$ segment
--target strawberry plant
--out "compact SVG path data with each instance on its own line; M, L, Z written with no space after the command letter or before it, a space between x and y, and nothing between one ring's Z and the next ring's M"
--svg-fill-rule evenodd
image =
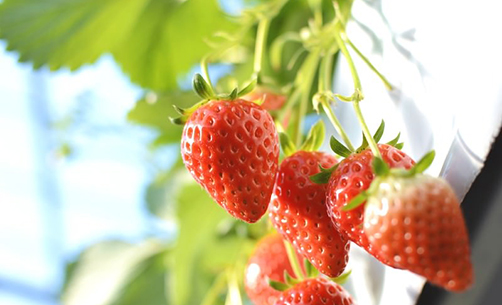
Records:
M18 50L21 60L55 69L66 67L73 69L94 61L104 52L110 52L131 80L146 90L127 117L129 121L154 128L158 132L150 145L153 151L163 146L179 150L169 170L159 169L147 191L148 211L163 221L175 220L176 232L171 240L145 243L151 251L130 262L131 267L116 290L128 290L134 297L124 294L124 303L143 304L135 282L129 279L139 274L140 284L148 282L148 274L154 274L164 304L243 305L250 301L256 304L356 304L355 298L340 284L351 273L346 271L351 243L362 248L386 265L418 274L434 284L452 291L465 291L474 282L467 231L458 200L446 180L423 174L432 161L431 153L416 163L403 148L399 135L386 143L379 143L384 133L384 122L372 135L360 106L366 96L352 55L356 55L381 81L385 88L393 91L393 86L358 48L346 30L355 0L291 0L249 1L237 17L222 13L217 0L132 0L124 4L118 0L95 1L62 1L6 0L0 4L0 37L8 41L8 48ZM337 103L349 103L362 132L362 144L356 147L334 110ZM70 269L62 294L64 299L71 299L82 283L74 270ZM333 92L333 76L353 79L353 93L347 96ZM343 59L348 64L350 75L335 74L336 66ZM331 124L335 134L329 136L330 151L324 147L327 123ZM76 271L86 270L85 252ZM43 7L43 14L27 7L29 3ZM187 87L186 78L192 79L193 92ZM10 31L15 24L25 24L17 31ZM66 17L55 18L59 11L67 12ZM29 29L38 26L43 28L33 34Z

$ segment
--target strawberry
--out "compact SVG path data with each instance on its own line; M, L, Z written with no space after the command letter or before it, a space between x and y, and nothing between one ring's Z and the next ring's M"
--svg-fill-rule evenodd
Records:
M324 278L315 278L309 279L303 281L291 288L283 292L275 303L274 305L315 305L319 304L340 305L347 305L356 304L356 303L345 289L334 282Z
M361 152L352 154L341 161L338 167L329 180L327 199L328 209L328 213L336 227L352 241L358 245L366 249L369 253L378 258L378 254L372 249L367 239L362 226L364 215L364 204L358 207L349 211L342 211L341 209L348 204L350 200L369 187L375 176L372 170L372 163L373 155L370 149L366 149ZM383 159L392 168L411 168L415 163L411 158L395 147L385 144L379 144L378 146ZM387 264L390 262L382 261Z
M431 282L452 291L464 291L473 283L473 271L470 259L470 250L468 237L463 216L457 199L453 191L446 181L426 175L420 174L412 177L401 177L389 176L380 181L378 187L367 200L364 217L364 231L370 243L382 258L393 262L400 267L411 271L425 277Z
M279 234L275 233L264 237L258 243L253 253L248 262L245 272L244 285L247 293L251 301L256 305L272 305L280 295L280 291L273 289L268 282L269 279L278 282L285 283L284 274L286 270L289 275L294 274L290 263L287 254L283 239ZM300 254L297 253L300 262Z
M349 242L337 231L327 213L326 206L326 196L327 184L316 184L310 181L309 176L320 172L318 164L324 167L332 167L337 161L333 156L322 152L313 152L299 151L284 159L280 166L270 208L269 215L273 225L287 240L293 244L294 248L304 256L322 273L334 278L343 272L348 260Z
M241 99L231 101L225 100L211 101L197 108L188 118L184 126L181 143L181 152L184 164L194 178L209 194L215 201L232 215L246 222L253 223L259 220L266 211L269 203L278 167L279 145L277 133L273 120L267 111L255 104Z

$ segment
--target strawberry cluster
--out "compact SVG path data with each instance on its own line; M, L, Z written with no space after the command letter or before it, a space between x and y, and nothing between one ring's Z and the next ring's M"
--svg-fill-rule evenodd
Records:
M430 155L416 163L400 149L396 139L386 144L378 144L379 156L375 156L365 143L357 150L351 151L332 138L333 151L345 158L339 162L333 154L317 151L324 136L324 125L317 123L299 150L281 133L285 157L279 165L279 135L271 115L257 103L238 98L234 100L220 100L208 101L191 113L186 120L181 143L181 151L184 163L194 178L218 204L235 217L249 223L257 222L268 211L269 220L279 234L265 237L259 244L246 269L245 284L249 297L257 304L318 304L317 299L329 300L328 304L354 304L353 300L341 286L327 279L341 276L347 264L350 241L360 246L383 263L395 268L406 269L423 276L433 283L453 291L463 291L471 285L473 276L468 237L459 203L449 185L444 180L421 174L432 161ZM289 260L301 258L324 276L306 272L307 266L294 273ZM288 257L284 248L284 241L289 242L296 252L296 258ZM378 142L384 130L382 125L374 139Z

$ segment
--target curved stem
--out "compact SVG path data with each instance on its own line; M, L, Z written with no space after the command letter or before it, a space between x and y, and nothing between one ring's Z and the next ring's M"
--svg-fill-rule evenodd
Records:
M359 104L359 102L363 99L362 88L358 73L352 58L340 34L344 31L339 22L335 32L334 30L335 39L348 63L352 76L354 83L355 91L353 95L353 99L352 103L357 117L362 129L365 138L374 155L374 156L382 158L377 145L372 136L362 114Z
M270 24L270 19L265 17L259 22L257 32L256 40L255 44L254 69L254 74L257 78L261 71L264 54L264 51Z
M304 277L301 267L299 263L298 258L292 246L288 241L284 240L284 245L293 271L296 278L297 279L302 280Z
M302 83L299 85L302 86L302 91L298 114L298 120L296 134L296 138L295 143L297 147L301 147L302 135L303 135L302 130L304 117L306 116L309 100L311 90L318 64L319 60L319 51L317 50L311 53L305 62L306 66L306 70L302 71Z
M210 94L212 95L210 96L216 96L215 91L211 81L208 69L208 57L210 56L206 56L202 58L201 63L201 69L204 77L209 85L209 87L211 90Z
M332 87L331 79L331 75L332 73L331 69L333 62L333 55L328 54L323 57L320 68L318 86L319 84L319 94L323 95L324 92L329 91L331 94L331 85ZM326 96L321 96L321 105L328 118L334 127L337 132L342 138L344 142L351 151L355 151L354 147L351 142L343 127L334 113L329 103L326 98Z
M355 151L355 149L348 136L344 130L329 104L326 100L322 100L321 104L325 113L337 132L339 134L349 150L354 151Z
M373 72L377 74L377 75L382 81L388 90L392 90L393 88L389 81L386 79L384 75L379 72L369 60L366 56L364 56L361 52L352 42L349 38L345 36L345 40L349 45L358 55L370 68Z

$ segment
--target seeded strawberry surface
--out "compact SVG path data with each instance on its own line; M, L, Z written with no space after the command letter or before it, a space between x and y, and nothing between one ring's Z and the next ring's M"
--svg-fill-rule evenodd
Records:
M399 266L425 277L431 282L452 291L462 291L470 287L473 281L473 272L471 263L469 242L464 220L458 201L450 186L443 179L422 175L411 178L387 178L380 186L377 194L369 199L366 208L364 220L364 229L371 245L378 251L381 256Z
M281 235L276 233L267 236L260 240L248 262L245 272L245 277L244 282L246 291L251 301L256 305L272 305L278 298L281 292L272 288L268 283L267 279L285 283L284 272L287 271L289 275L293 276L293 271L287 255L286 249ZM300 262L304 260L299 256L297 257Z
M366 249L369 253L378 258L378 254L371 247L363 230L364 204L354 209L347 211L340 210L362 191L368 189L374 178L374 174L372 168L373 155L371 150L367 149L359 153L351 155L343 160L331 177L328 186L327 202L329 215L341 233L346 235L348 239L354 242L358 245ZM404 168L409 169L414 165L414 161L408 156L398 149L386 144L379 144L378 146L383 159L391 168ZM383 261L385 264L390 262Z
M270 199L278 166L279 148L278 136L273 120L267 111L255 104L244 100L224 101L219 100L210 102L198 108L189 118L184 127L181 144L181 152L184 164L194 178L209 194L217 203L235 217L250 223L256 222L266 212Z
M315 278L313 279L308 279L283 292L275 303L274 305L319 305L323 304L330 305L347 305L356 304L356 303L345 289L332 281L322 278Z
M269 215L273 225L286 239L292 243L296 250L306 257L320 272L334 278L341 274L345 268L348 258L349 243L338 231L332 223L327 213L326 204L326 193L327 185L317 184L310 181L309 177L320 172L319 163L325 168L332 167L338 161L331 155L320 152L308 152L300 151L283 160L279 170L270 208Z

